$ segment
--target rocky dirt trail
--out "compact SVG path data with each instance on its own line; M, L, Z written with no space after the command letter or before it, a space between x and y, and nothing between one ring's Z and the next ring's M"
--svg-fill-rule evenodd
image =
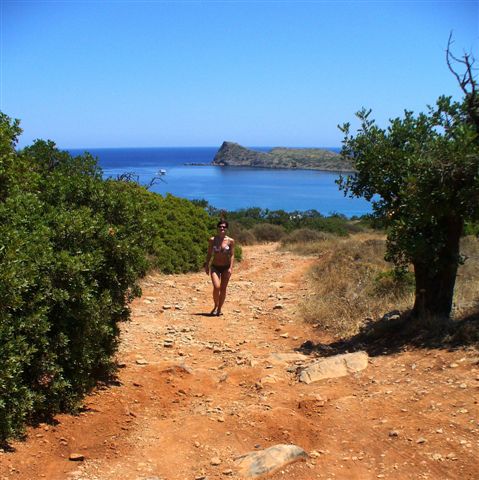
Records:
M143 297L134 301L131 321L123 326L117 383L97 390L87 398L79 416L59 415L55 424L30 428L26 440L12 443L12 451L0 451L0 479L157 480L241 479L235 457L279 444L295 444L310 454L307 459L282 467L268 478L274 479L472 479L478 477L479 443L479 353L473 349L411 350L371 357L367 369L347 376L306 384L298 382L297 369L315 359L297 356L294 350L307 340L326 342L329 338L301 320L297 305L308 292L304 282L305 272L316 259L278 251L275 244L245 247L245 260L236 266L222 317L211 317L211 283L204 273L169 276L154 274L143 280Z

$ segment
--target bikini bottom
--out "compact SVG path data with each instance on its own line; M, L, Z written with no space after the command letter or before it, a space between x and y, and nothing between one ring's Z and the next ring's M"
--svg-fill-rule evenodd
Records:
M218 276L220 276L224 273L227 272L230 267L230 265L211 265L211 269L210 267L211 272L214 272L218 274Z

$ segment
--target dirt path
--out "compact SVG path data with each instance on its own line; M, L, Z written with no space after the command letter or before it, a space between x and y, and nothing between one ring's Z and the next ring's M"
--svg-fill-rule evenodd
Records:
M122 344L118 357L124 367L119 371L118 384L100 389L86 399L84 411L78 416L58 415L56 424L29 429L27 441L13 443L14 452L0 452L0 479L152 480L239 479L233 461L236 456L281 443L294 443L310 453L308 461L292 464L273 475L272 479L458 479L477 478L479 435L478 395L479 379L479 353L474 350L414 350L372 358L367 369L351 376L305 385L297 382L294 363L284 364L271 354L291 352L306 340L323 341L327 339L311 326L303 324L297 312L299 300L308 293L303 283L304 273L315 259L276 251L276 245L246 247L244 261L238 265L231 282L222 318L205 316L211 307L209 278L203 273L171 276L151 275L143 283L143 297L134 301L132 321L123 327ZM73 452L86 456L84 461L75 462L68 459Z

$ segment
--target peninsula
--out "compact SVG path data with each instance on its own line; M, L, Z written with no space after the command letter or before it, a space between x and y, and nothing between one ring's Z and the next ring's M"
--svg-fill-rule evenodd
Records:
M341 157L338 153L324 149L316 148L293 148L275 147L269 152L260 152L248 149L236 143L224 141L216 154L211 164L221 166L239 166L263 168L300 169L310 169L326 171L343 172L353 172L354 170L350 162Z

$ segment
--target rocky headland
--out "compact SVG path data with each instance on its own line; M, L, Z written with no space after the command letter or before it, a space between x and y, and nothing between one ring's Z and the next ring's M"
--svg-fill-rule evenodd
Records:
M265 168L308 169L341 172L350 172L354 171L350 162L341 157L338 153L324 149L316 148L292 148L278 147L274 148L268 153L255 151L244 147L236 143L224 141L214 158L212 165L225 166L239 166Z

